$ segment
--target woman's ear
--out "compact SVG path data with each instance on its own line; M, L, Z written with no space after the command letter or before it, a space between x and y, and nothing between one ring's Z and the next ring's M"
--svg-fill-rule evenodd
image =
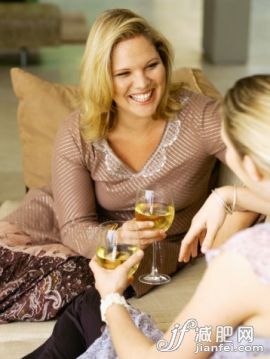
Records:
M254 161L250 156L246 155L243 158L242 163L245 170L249 177L254 181L260 181L263 179L263 175L261 171L258 168Z

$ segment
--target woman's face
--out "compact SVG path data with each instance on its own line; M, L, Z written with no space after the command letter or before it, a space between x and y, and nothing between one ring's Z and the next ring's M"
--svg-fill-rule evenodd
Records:
M236 175L242 180L243 175L241 169L241 161L239 156L232 144L230 140L222 127L221 135L222 139L226 146L226 152L225 156L226 162L227 164Z
M139 36L134 38L122 41L115 46L112 52L112 77L114 94L113 99L116 104L118 112L118 118L125 116L125 118L151 118L156 112L165 88L166 78L166 70L157 51L150 41L143 36Z
M250 158L247 159L247 156L241 157L232 144L226 133L222 130L222 138L226 146L226 162L230 168L237 176L240 179L242 183L250 189L260 197L264 199L270 201L269 182L269 177L264 175L261 177L262 171L256 166L257 175L255 174L253 165L251 165Z

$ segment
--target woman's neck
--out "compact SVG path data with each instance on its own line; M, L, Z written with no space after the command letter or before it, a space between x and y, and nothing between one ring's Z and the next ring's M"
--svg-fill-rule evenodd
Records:
M131 117L118 116L116 119L116 124L113 131L122 132L127 132L130 134L134 134L138 135L142 134L147 133L153 128L157 126L158 122L159 124L164 121L160 119L155 120L151 117L145 118L135 117L131 118Z

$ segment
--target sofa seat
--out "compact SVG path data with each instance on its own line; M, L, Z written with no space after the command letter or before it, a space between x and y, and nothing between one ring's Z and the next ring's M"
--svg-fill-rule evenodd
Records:
M48 338L52 332L55 321L50 321L46 322L18 322L0 325L0 358L11 359L17 359L21 358L32 351L36 348Z

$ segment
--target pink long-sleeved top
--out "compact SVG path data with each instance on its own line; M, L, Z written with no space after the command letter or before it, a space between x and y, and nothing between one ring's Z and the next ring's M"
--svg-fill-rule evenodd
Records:
M96 228L99 222L110 219L128 220L134 217L135 194L138 187L148 187L156 183L172 191L175 207L175 219L168 233L167 239L159 243L159 267L162 272L171 273L177 271L177 262L180 240L187 230L193 217L205 200L209 192L209 185L216 158L224 160L225 147L220 136L221 123L218 102L202 95L182 90L179 97L182 107L178 114L167 123L160 143L140 171L135 172L119 159L105 139L98 140L87 144L81 136L79 126L79 111L72 113L62 124L56 137L52 165L52 188L30 191L20 209L8 217L9 221L16 224L39 242L60 242L78 254L91 258L95 252L97 240L96 235ZM150 270L151 262L151 252L149 247L136 275ZM143 293L145 286L135 281L133 285L138 294Z

